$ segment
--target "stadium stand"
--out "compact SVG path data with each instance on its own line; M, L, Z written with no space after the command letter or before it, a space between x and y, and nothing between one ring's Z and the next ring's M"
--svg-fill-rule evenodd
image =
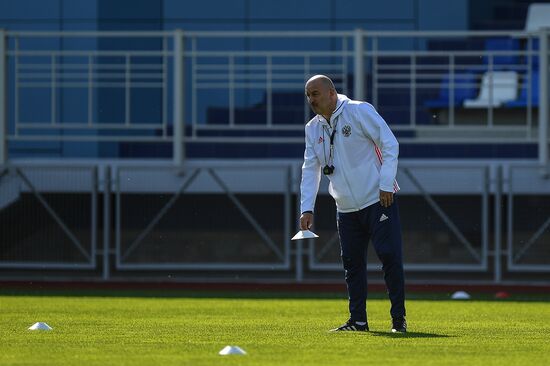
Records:
M482 82L479 94L476 99L468 99L464 100L464 108L485 108L490 105L493 107L499 107L508 102L516 100L517 96L518 82L518 76L516 72L512 71L490 71L483 74Z
M549 226L548 83L549 4L530 4L525 1L489 1L487 22L476 17L481 5L472 1L432 2L428 8L421 2L395 0L400 6L382 3L372 10L358 0L351 7L332 12L336 0L326 0L307 10L265 12L254 2L185 5L177 1L128 3L129 13L121 15L109 1L97 1L95 13L58 0L56 9L36 0L36 7L0 7L3 18L0 33L1 102L0 109L0 275L6 278L125 279L177 277L180 281L330 281L340 277L338 239L335 235L334 208L323 179L315 227L321 238L314 242L290 243L295 226L303 143L303 124L313 116L303 94L304 80L316 73L329 74L342 94L372 103L395 131L400 143L400 199L404 226L406 266L412 281L550 282ZM371 254L370 270L375 270L376 257ZM507 22L497 23L503 13Z
M538 71L533 71L531 75L524 75L523 80L520 91L519 96L516 100L509 101L505 103L505 107L518 107L525 108L529 106L538 106L539 102L539 75Z
M550 4L540 3L533 3L529 5L527 16L525 22L525 31L530 32L534 32L538 31L542 28L548 28L550 25Z
M444 76L440 86L439 97L438 99L429 100L425 101L425 106L432 109L448 108L452 104L456 107L462 106L465 100L473 98L477 95L477 85L478 85L476 72L460 72L458 73L448 74ZM455 78L451 86L450 81L451 77ZM451 95L451 90L453 91L452 96Z

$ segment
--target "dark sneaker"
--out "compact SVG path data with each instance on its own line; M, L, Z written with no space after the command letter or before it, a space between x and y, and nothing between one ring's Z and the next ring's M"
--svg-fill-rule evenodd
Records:
M345 324L337 328L329 330L332 332L339 331L360 331L364 332L369 331L368 323L362 324L362 325L350 320L348 320Z
M391 331L394 333L406 333L407 329L407 325L405 317L400 317L396 318L392 318L392 327Z

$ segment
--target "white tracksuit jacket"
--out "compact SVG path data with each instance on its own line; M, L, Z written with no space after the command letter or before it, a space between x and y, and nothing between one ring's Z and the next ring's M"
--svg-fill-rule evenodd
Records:
M324 117L317 115L305 125L305 140L306 144L302 169L301 194L301 212L313 211L321 177L322 167L328 164L335 167L333 174L327 176L330 181L329 192L334 199L339 212L351 212L360 210L379 201L379 190L397 193L399 187L395 179L397 170L399 146L397 140L387 124L370 103L354 101L343 95L338 94L337 106L331 117L329 125ZM329 162L330 146L330 135L333 131L331 126L335 127L333 163Z

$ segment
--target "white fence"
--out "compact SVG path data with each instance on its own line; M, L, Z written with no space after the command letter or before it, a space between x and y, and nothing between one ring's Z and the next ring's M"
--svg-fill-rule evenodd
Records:
M303 144L303 123L312 115L303 95L304 80L316 73L328 74L334 80L339 91L357 99L365 99L375 105L404 144L518 144L538 146L538 159L517 167L507 162L461 162L462 167L430 161L400 164L400 177L403 181L403 199L417 199L436 222L441 242L454 243L448 247L461 261L447 262L442 255L413 258L407 264L408 270L421 272L448 269L491 276L498 283L514 272L548 273L548 256L544 244L550 222L548 210L539 203L536 219L526 222L519 199L548 198L548 171L549 32L364 32L187 32L179 30L171 32L22 32L0 31L0 194L0 217L21 203L22 197L42 215L35 219L58 225L46 244L37 240L24 242L52 255L47 261L29 255L12 236L3 239L1 269L69 269L102 270L104 278L110 278L110 271L179 270L183 271L218 270L271 271L304 279L310 273L338 270L331 225L318 228L326 233L321 241L292 245L288 240L296 222L291 197L297 193L298 161L274 167L267 161L242 162L219 159L211 164L190 159L183 170L185 143L210 145L263 143L276 145ZM181 198L199 194L192 185L201 181L201 189L210 189L250 225L239 250L249 250L257 242L266 256L242 261L229 252L224 261L195 261L196 257L179 257L165 247L158 250L166 255L147 262L139 252L159 249L149 240L156 227ZM154 167L112 167L109 159L83 167L83 174L66 167L65 177L91 176L82 188L70 179L59 178L51 164L22 165L7 153L24 142L29 150L51 143L114 144L135 143L170 145L172 162L155 161ZM276 195L278 229L265 228L237 192L257 193L264 188ZM137 231L125 215L135 214L130 195L142 191L166 196L162 204ZM444 196L464 197L472 206L479 230L468 234L446 206ZM441 190L437 174L452 180L449 190ZM77 217L87 227L75 229L70 220ZM69 193L74 201L60 200L52 195ZM408 242L417 244L425 237L415 236ZM34 180L32 171L40 171L41 176ZM179 242L172 233L169 245Z
M181 279L239 277L306 280L339 276L341 269L333 203L323 183L317 202L315 231L321 236L316 241L289 242L297 227L297 206L300 171L300 162L219 162L191 161L184 175L167 160L162 163L109 166L62 164L54 165L19 163L0 173L0 197L8 197L0 211L0 270L8 278L14 270L20 275L34 276L32 270L51 271L51 276L69 276L55 270L86 271L90 275L104 279L119 278L129 272L139 273L141 277L175 274ZM402 188L399 198L404 238L405 267L411 279L435 281L444 277L501 283L517 281L550 282L550 254L548 240L550 190L547 180L540 176L537 164L436 163L414 163L402 162L399 172ZM378 266L371 251L368 270L377 272Z
M172 32L0 32L0 70L5 70L0 76L0 164L8 162L7 145L22 141L148 142L173 144L173 162L179 166L184 160L184 141L211 143L302 143L302 126L311 113L303 95L303 82L314 73L325 73L333 78L339 91L372 102L386 118L403 143L537 143L540 165L548 164L548 32L368 32L364 31L320 32L188 32L177 30Z

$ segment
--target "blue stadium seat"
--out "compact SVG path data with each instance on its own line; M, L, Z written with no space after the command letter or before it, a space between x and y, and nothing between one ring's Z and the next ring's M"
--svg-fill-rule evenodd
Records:
M272 95L272 110L273 124L304 124L304 94L301 92L292 92L284 91L282 92L274 92ZM235 122L239 125L248 124L255 125L265 125L267 120L267 97L264 93L263 100L256 104L246 107L239 107L235 108ZM206 120L208 124L227 124L229 119L229 107L223 106L224 107L213 106L207 108L207 113Z
M505 103L505 107L527 107L528 103L528 89L529 85L528 80L523 80L519 98L516 100ZM538 71L532 73L531 92L531 106L538 107L539 103L539 75ZM524 75L525 79L528 75Z
M538 70L539 64L539 57L535 55L535 56L532 57L531 62L531 67ZM538 51L539 49L539 39L535 38L533 39L532 40L532 47L531 45L532 51ZM527 44L526 43L525 50L528 50Z
M485 41L485 51L518 51L520 47L518 39L502 38L490 38ZM511 55L503 55L493 56L493 69L498 70L509 69L509 68L519 64L519 56L510 54ZM483 62L485 65L489 65L489 57L485 56L483 58Z
M458 72L454 74L454 100L450 102L455 104L453 106L462 106L462 104L465 99L474 98L477 96L477 86L478 82L476 73L471 72ZM428 108L447 108L451 105L449 104L450 86L450 74L446 74L443 78L440 86L439 99L429 100L424 103L424 106Z

